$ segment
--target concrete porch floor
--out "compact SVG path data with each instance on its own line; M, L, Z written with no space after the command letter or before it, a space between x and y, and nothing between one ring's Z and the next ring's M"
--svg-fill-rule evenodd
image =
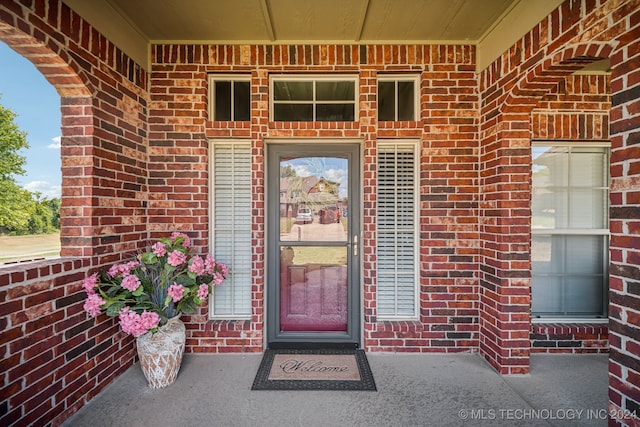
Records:
M251 386L262 356L258 354L208 355L185 355L179 376L175 383L163 390L150 390L138 364L133 366L62 425L68 427L141 426L369 426L563 426L568 425L607 426L608 355L532 355L531 360L531 374L524 376L500 376L478 354L384 354L368 353L367 356L379 391L250 391Z

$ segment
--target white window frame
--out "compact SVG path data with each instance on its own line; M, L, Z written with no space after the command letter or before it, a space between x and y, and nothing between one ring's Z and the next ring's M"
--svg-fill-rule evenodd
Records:
M247 139L222 139L218 140L209 140L210 161L209 168L209 195L210 199L209 208L209 245L212 254L215 258L215 199L216 195L215 174L214 166L215 164L215 149L216 145L221 145L236 146L243 145L249 149L249 156L251 156L251 141ZM249 297L248 306L251 313L245 314L215 314L215 300L216 286L214 285L210 298L209 307L209 319L216 320L250 320L252 317L251 309L252 305L251 296ZM229 275L223 283L232 283L234 279L234 275L239 267L233 263L233 258L228 261ZM245 275L248 273L249 281L248 286L252 288L252 268L251 263L248 267L248 271L244 271ZM252 190L251 181L251 177L249 177L249 183L246 188L251 195ZM248 226L248 230L251 236L251 219ZM236 190L239 186L234 184L229 187ZM234 246L237 240L234 238L231 242ZM236 230L235 224L232 230ZM222 263L228 260L221 260ZM251 247L251 241L248 246Z
M247 74L208 74L208 109L209 119L212 121L221 121L215 117L215 82L218 81L243 82L249 82L250 86L250 97L251 95L251 75ZM231 117L231 121L236 121L234 116L235 112L234 107L235 103L233 85L232 83L231 98L231 109L230 113ZM249 101L249 107L251 110L251 98Z
M279 103L286 104L296 104L307 105L311 104L313 107L313 118L312 122L316 122L316 104L346 104L353 103L354 107L354 117L353 122L359 121L359 76L351 74L326 74L322 75L314 74L292 75L281 74L283 75L271 75L269 81L269 121L275 121L274 112L274 105ZM274 81L295 81L299 82L309 81L313 82L313 100L293 101L274 101ZM354 85L354 101L339 100L331 101L328 100L316 101L316 81L352 81ZM344 121L339 121L335 122L331 121L325 123L344 123Z
M532 219L531 229L532 238L534 235L549 236L557 235L562 236L602 236L606 241L605 249L603 252L603 264L605 268L603 286L603 290L605 301L608 305L608 290L607 267L609 258L608 255L610 229L606 228L602 229L558 228L535 228ZM543 140L536 140L531 143L532 147L566 147L570 148L589 147L595 147L606 148L610 151L606 154L608 159L603 166L607 179L607 183L610 184L609 168L610 164L611 146L610 142L606 141L565 141ZM587 316L578 317L572 316L550 316L532 317L532 323L608 323L608 314L605 307L601 317ZM603 208L604 219L605 223L609 223L609 216L610 198L606 197L607 203ZM531 201L533 198L533 184L532 186Z
M396 314L392 315L386 314L381 314L378 308L377 321L417 321L420 317L420 260L419 256L420 240L420 228L419 224L420 212L420 189L419 185L420 173L420 160L419 141L413 140L387 140L383 141L379 140L377 149L379 153L383 149L387 149L392 148L397 153L399 147L406 148L411 148L414 156L414 178L412 183L414 188L413 201L414 210L413 215L413 250L414 264L413 268L414 284L414 304L412 316L397 314L397 301L395 309ZM377 277L377 288L379 291L380 285L380 277ZM378 234L380 234L380 224L376 224ZM380 209L376 207L379 219ZM377 157L376 161L379 166L379 160ZM396 290L396 299L397 297L397 288ZM396 257L398 256L396 251Z
M413 101L414 105L414 115L413 119L408 121L417 121L420 116L419 102L420 98L420 75L416 74L380 74L377 78L376 87L379 82L395 82L394 112L394 121L399 121L398 118L398 82L414 82L414 97ZM379 94L377 90L378 102L379 100ZM386 119L381 121L387 121Z

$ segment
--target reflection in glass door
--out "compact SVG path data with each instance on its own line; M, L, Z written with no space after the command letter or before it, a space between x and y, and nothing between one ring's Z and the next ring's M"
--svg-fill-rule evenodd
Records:
M271 340L288 339L313 341L319 339L354 341L358 312L358 288L354 266L357 255L357 222L353 217L354 167L358 157L358 146L329 145L320 150L297 145L271 147L269 186L271 194L279 194L277 202L271 197L271 211L275 220L270 246L276 255L277 273L270 276L272 311L269 333ZM278 174L277 180L272 174L275 170Z

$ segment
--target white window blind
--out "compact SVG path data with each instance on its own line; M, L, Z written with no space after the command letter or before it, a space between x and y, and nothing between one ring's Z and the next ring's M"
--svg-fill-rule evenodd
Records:
M378 145L377 226L377 296L378 320L417 318L417 286L418 282L417 259L418 228L417 223L417 187L416 144L405 143L384 143Z
M216 259L228 265L230 274L222 284L214 287L211 303L212 318L249 318L251 314L251 153L250 143L214 143L212 151L213 155L211 176L213 181L212 186L212 234L214 254Z
M535 144L532 150L533 163L532 180L532 315L542 318L557 317L561 318L606 317L606 294L608 278L608 187L609 147L581 142L574 144L563 143L557 145Z

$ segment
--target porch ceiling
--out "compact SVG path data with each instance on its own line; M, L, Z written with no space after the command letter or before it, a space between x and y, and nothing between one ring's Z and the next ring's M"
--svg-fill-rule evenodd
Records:
M179 40L198 41L208 40L265 42L284 41L347 41L351 42L410 41L476 41L518 0L215 0L190 0L186 2L169 0L107 0L125 16L151 41Z
M484 68L560 4L561 0L267 0L62 0L144 66L148 64L148 44L163 43L258 43L438 43L474 44L478 46L478 70Z

